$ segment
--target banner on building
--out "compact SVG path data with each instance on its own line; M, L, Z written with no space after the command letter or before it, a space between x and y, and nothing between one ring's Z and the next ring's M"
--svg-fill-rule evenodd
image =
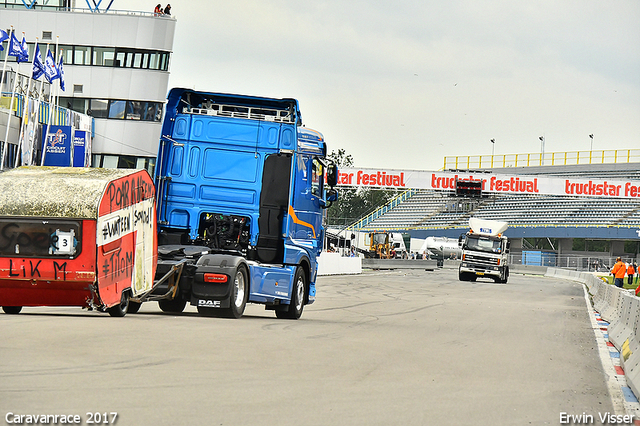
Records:
M68 167L72 165L72 155L71 126L59 126L51 125L49 128L49 133L43 136L43 144L44 166L57 166Z
M381 169L344 168L339 170L338 186L386 189L426 189L444 191L456 191L456 180L473 180L482 181L482 193L529 194L610 198L640 198L640 180L618 180L591 178L580 178L537 175L529 175L497 173L473 173L440 171L436 172L424 171Z
M73 167L88 167L88 164L86 164L86 150L87 152L86 137L87 136L86 131L75 130L73 137Z

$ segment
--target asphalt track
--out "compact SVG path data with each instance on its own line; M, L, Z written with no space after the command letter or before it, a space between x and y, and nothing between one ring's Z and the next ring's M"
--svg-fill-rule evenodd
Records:
M90 413L118 412L117 426L182 425L560 425L560 413L593 415L597 422L598 414L613 411L581 284L537 276L512 276L506 286L483 280L474 283L457 281L457 272L449 269L432 271L367 272L361 275L319 278L317 303L307 306L300 321L277 320L272 312L251 304L242 319L236 320L199 317L192 307L180 316L162 314L156 303L145 304L138 314L118 318L74 308L25 308L20 315L0 315L0 424L7 424L7 414L79 415L84 426Z

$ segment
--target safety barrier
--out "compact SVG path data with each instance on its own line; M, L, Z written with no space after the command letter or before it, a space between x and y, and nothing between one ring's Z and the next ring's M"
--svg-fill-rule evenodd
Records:
M362 273L362 265L360 257L344 257L337 253L322 252L318 260L318 275L334 275L357 274Z
M362 264L363 268L376 269L414 269L433 270L437 268L437 260L420 260L398 259L362 259Z
M586 286L591 297L594 309L600 313L601 318L609 323L608 330L609 340L620 353L620 359L626 378L627 383L637 397L640 396L640 333L638 329L640 325L640 298L636 297L633 290L626 290L610 285L594 275L589 273L583 273L555 268L549 268L546 275L583 282Z

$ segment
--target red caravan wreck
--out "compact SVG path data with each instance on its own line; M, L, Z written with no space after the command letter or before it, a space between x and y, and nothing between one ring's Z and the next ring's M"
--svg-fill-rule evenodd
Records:
M23 306L79 306L107 311L113 316L123 316L127 311L132 312L135 308L129 305L129 298L148 291L152 288L157 262L157 241L153 182L146 171L136 170L79 168L23 167L0 174L0 305L6 313L18 313Z

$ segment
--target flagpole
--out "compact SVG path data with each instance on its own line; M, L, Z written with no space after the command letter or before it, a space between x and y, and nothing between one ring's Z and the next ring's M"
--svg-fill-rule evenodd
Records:
M5 59L4 61L2 73L2 77L0 80L0 85L4 82L4 78L6 70L8 59L9 54L8 53L9 49L9 45L11 41L11 35L14 31L14 27L12 25L11 28L9 35L7 46L7 51L5 55Z
M13 102L15 98L19 76L19 66L20 62L16 59L16 68L13 88L9 107L9 111L4 142L5 142L5 146L2 152L2 158L0 162L0 171L4 169L4 166L9 143L8 142L9 131L10 129L11 114L13 110ZM12 26L12 33L15 38L15 31ZM9 49L5 55L9 56ZM17 105L16 107L16 114L17 112Z
M32 73L28 75L28 82L23 109L22 123L21 128L18 147L18 153L21 149L24 150L25 143L24 139L26 136L26 129L29 119L28 114L29 96L31 88L32 78ZM16 157L15 167L18 167L18 159L20 159L22 164L24 162L23 155L21 152L20 155ZM38 39L36 36L36 44L38 43ZM23 41L24 39L24 31L23 33ZM26 62L28 63L28 59Z
M54 111L55 107L53 89L53 85L54 85L53 81L50 81L50 88L49 105L50 109L49 120L47 121L42 151L41 166L43 166L45 161L47 142L48 144L49 129L54 117ZM58 44L59 36L57 36L56 49ZM47 58L49 55L49 49L47 49ZM46 77L47 81L50 78ZM54 64L55 66L55 59Z
M2 156L0 162L0 171L2 171L4 167L4 163L6 152L7 147L8 149L8 136L10 124L11 116L12 109L13 97L15 90L15 84L12 93L11 101L9 105L9 110L7 118L7 129L4 141L4 144L2 152ZM9 53L11 40L11 36L15 31L13 26L11 26L7 46L7 51L5 54L5 58L3 66L2 74L2 78L0 80L0 87L4 82ZM15 79L17 82L17 74Z
M60 83L58 81L58 85L56 87L56 112L58 115L59 99L59 87ZM59 36L56 36L56 48L54 52L56 53L58 52L59 40ZM60 125L59 118L58 119L58 125ZM54 66L55 64L55 57L54 59Z

